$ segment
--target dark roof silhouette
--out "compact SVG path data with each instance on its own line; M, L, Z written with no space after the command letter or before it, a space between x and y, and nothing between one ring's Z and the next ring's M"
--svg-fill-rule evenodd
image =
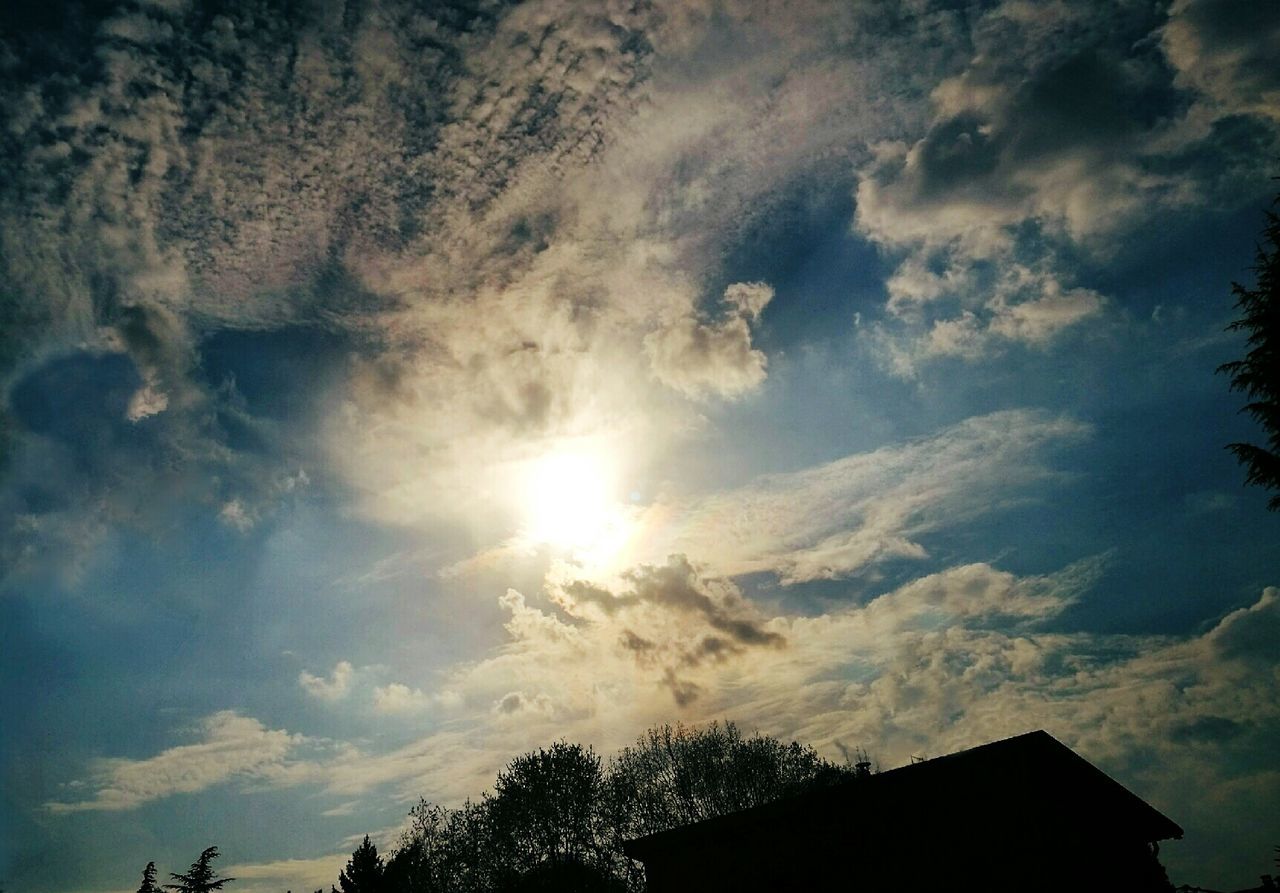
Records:
M954 869L991 878L990 889L1004 889L995 874L1035 870L1046 847L1060 847L1080 855L1072 856L1078 877L1108 876L1114 864L1150 857L1155 841L1182 837L1182 828L1042 730L880 773L856 778L768 804L640 838L626 843L625 853L645 863L651 890L692 889L691 874L726 877L724 884L712 880L711 889L769 889L769 884L797 882L796 865L802 866L804 883L840 875L887 881L900 871L917 878L912 862L950 860ZM920 881L903 881L894 888L907 890ZM827 869L815 864L824 860L833 864Z

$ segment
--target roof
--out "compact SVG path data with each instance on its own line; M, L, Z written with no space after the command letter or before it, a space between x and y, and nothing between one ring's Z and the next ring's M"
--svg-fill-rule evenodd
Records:
M885 772L851 780L749 809L664 831L627 842L623 848L628 855L643 861L663 852L711 845L763 827L784 829L836 823L849 828L905 828L962 834L968 829L1032 822L1049 832L1113 833L1149 842L1183 837L1179 826L1042 729Z

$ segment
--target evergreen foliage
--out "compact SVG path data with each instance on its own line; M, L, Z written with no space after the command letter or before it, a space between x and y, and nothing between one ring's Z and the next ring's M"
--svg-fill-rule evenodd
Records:
M342 893L382 893L384 866L375 846L371 842L366 834L362 843L353 853L345 869L339 874L339 883Z
M1260 424L1266 437L1265 446L1241 442L1231 443L1227 447L1246 468L1246 483L1258 485L1268 490L1280 491L1280 216L1268 209L1261 243L1257 248L1254 270L1256 277L1255 288L1249 289L1238 283L1231 284L1240 316L1227 329L1247 332L1247 352L1242 359L1222 364L1216 371L1230 375L1230 390L1243 392L1249 402L1242 408ZM1267 503L1270 510L1280 510L1280 492L1276 492ZM1280 203L1279 195L1274 203Z
M216 845L205 849L185 874L171 873L170 878L174 883L165 884L163 888L181 893L208 893L218 890L235 879L230 877L218 878L211 864L219 855Z
M148 862L144 870L141 883L137 893L160 893L161 888L156 883L156 867L154 862Z

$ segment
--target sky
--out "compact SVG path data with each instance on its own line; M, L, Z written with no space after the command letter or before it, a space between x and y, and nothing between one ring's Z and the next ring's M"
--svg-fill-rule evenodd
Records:
M860 747L886 768L1043 727L1185 828L1160 854L1175 882L1239 888L1269 869L1280 830L1280 522L1224 446L1261 437L1215 367L1242 354L1229 284L1247 282L1280 151L1280 6L1272 0L1141 2L564 2L57 0L4 5L0 34L0 886L11 893L132 891L146 862L179 872L212 844L242 893L326 888L363 834L389 847L418 797L453 806L485 789L509 758L564 737L612 754L655 723L720 720L810 745L834 761Z

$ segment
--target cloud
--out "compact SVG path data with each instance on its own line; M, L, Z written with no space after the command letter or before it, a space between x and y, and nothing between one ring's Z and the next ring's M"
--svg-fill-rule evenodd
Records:
M553 707L550 698L544 694L530 696L521 691L512 691L504 695L494 703L493 708L494 713L506 716L531 713L536 714L551 714Z
M600 589L582 581L574 581L561 586L553 596L559 605L574 614L579 606L594 605L610 614L647 604L699 618L740 645L761 645L780 646L785 643L783 637L762 628L758 621L752 619L750 608L733 586L722 581L705 581L684 555L672 555L664 566L641 566L625 573L623 577L629 587L628 591L617 594Z
M224 874L236 878L237 889L249 891L275 891L282 887L301 890L322 889L327 885L331 885L350 857L348 851L318 857L303 859L293 858L257 863L237 863L228 866Z
M483 13L386 0L335 13L324 5L206 11L180 4L86 12L66 45L4 38L0 95L11 174L0 185L0 377L6 437L0 561L12 574L47 567L72 575L119 524L163 531L188 506L248 534L315 473L360 515L396 525L449 522L450 535L489 543L509 533L513 467L576 438L597 441L634 468L661 467L712 401L738 399L768 386L758 328L773 299L770 285L736 281L726 262L798 192L856 194L855 230L895 266L883 309L866 308L865 338L895 373L922 377L937 359L985 360L1011 349L1048 350L1121 306L1079 275L1072 258L1104 259L1161 212L1227 205L1275 154L1272 6L1174 2L1167 23L1152 6L1000 3L980 10L795 2L780 16L751 3L525 4ZM96 766L95 798L50 809L117 809L231 780L326 785L336 792L473 793L511 753L562 734L617 746L655 718L734 716L804 740L882 741L884 759L984 740L1035 718L1117 762L1168 738L1170 760L1221 739L1256 744L1271 727L1276 697L1257 645L1270 627L1273 599L1227 617L1206 636L1174 639L1044 631L1079 591L1064 575L1020 579L989 564L961 564L823 618L754 606L732 577L767 572L788 585L853 578L887 563L935 559L930 534L1024 499L1060 479L1043 456L1089 434L1078 421L1018 410L969 420L922 439L707 495L658 499L626 574L604 581L560 570L543 592L505 594L506 641L447 674L451 726L388 752L346 748L309 761L292 757L299 738L231 713L206 720L199 743ZM328 332L339 347L273 383L276 393L307 394L311 417L270 412L254 401L243 370L215 360L226 333L285 337L304 328ZM441 697L422 681L374 687L374 710L409 713ZM349 693L353 670L343 661L327 677L300 673L299 686L319 699ZM1246 130L1237 142L1213 136L1226 127ZM1244 798L1242 773L1222 789Z
M1097 634L1067 628L1065 610L1089 592L1106 557L1099 555L1043 576L1021 576L981 563L956 566L919 578L872 599L815 616L761 614L726 580L702 576L681 558L661 568L641 566L612 588L552 579L548 609L532 606L517 592L500 599L509 616L506 642L479 660L456 666L446 674L457 708L448 726L387 752L339 746L306 760L293 750L302 739L228 712L207 718L202 743L171 748L147 760L102 760L91 801L50 804L52 810L125 809L174 793L195 791L236 778L281 786L314 785L350 799L391 785L397 797L454 803L481 790L510 755L559 737L590 742L606 753L627 744L638 729L677 715L691 723L729 716L769 734L807 741L835 755L843 742L860 742L886 767L1043 726L1186 826L1189 841L1161 854L1175 866L1225 871L1252 846L1263 847L1275 831L1262 790L1274 790L1274 780L1254 760L1280 730L1280 683L1274 646L1280 596L1273 587L1198 635ZM1225 812L1249 818L1251 832L1226 842L1213 830ZM1193 792L1182 779L1200 778Z
M387 713L407 713L419 710L426 706L430 699L419 689L413 689L401 683L389 683L388 685L376 687L373 693L373 707L376 712Z
M1014 344L1043 350L1067 330L1104 312L1108 301L1090 288L1065 288L1045 269L1032 269L1006 258L1000 263L1001 271L989 279L952 266L944 273L911 278L918 270L900 270L890 282L889 319L871 324L862 335L864 342L881 355L885 365L902 378L916 378L923 363L946 356L971 361L990 360ZM980 280L984 280L985 303L981 306L956 310L956 301Z
M611 587L572 578L573 568L563 566L549 587L550 600L570 618L586 626L593 638L613 644L614 655L630 656L638 666L654 671L675 694L678 705L693 701L697 687L681 678L685 669L735 659L754 649L783 649L787 639L765 621L730 580L706 577L682 555L673 555L661 566L643 565L629 570Z
M245 528L269 512L271 467L239 475L231 493L190 493L191 481L228 480L225 467L246 464L240 424L267 436L279 465L301 464L314 432L296 424L264 425L220 380L206 381L209 338L225 331L277 332L312 325L350 336L350 367L328 384L324 458L366 514L408 523L455 511L470 522L500 501L468 487L478 469L521 460L529 442L607 431L656 455L697 420L682 401L741 397L761 385L767 368L750 330L769 293L759 284L730 285L722 311L709 312L726 252L798 184L841 169L879 123L895 116L867 102L863 90L885 78L877 65L935 69L946 52L940 47L903 66L883 35L863 35L874 12L803 4L787 22L737 7L716 14L683 4L648 7L524 4L479 18L387 0L342 18L315 7L252 13L233 5L208 18L186 7L110 10L83 23L83 47L46 47L59 65L26 67L0 91L12 128L15 174L0 191L0 258L13 298L3 309L0 378L22 377L49 350L73 344L125 352L139 377L121 413L141 426L164 419L173 479L160 488L138 473L116 477L113 492L176 491ZM82 55L94 60L94 75L70 84L62 74ZM922 14L937 35L954 26L953 16ZM8 57L18 61L29 48L17 41Z
M773 289L762 283L736 283L727 288L722 300L727 312L719 321L705 321L688 314L646 337L645 345L658 380L694 398L709 396L736 397L756 389L765 378L767 361L763 353L751 347L751 325L773 297Z
M735 575L763 571L774 573L786 584L849 577L887 559L924 559L928 553L920 539L925 533L992 511L1021 498L1029 485L1050 482L1056 475L1042 464L1041 456L1052 449L1079 441L1090 433L1088 427L1070 419L1020 409L972 418L919 440L846 457L813 468L761 477L741 488L656 506L653 513L664 521L648 520L637 551L644 555L681 553L706 557L717 574Z
M1270 62L1280 50L1280 14L1265 0L1237 3L1220 0L1176 0L1169 12L1169 19L1159 34L1165 54L1177 70L1177 82L1198 92L1214 105L1218 114L1251 114L1275 118L1280 116L1280 76Z
M1199 863L1228 871L1230 857L1194 845L1220 821L1222 810L1244 810L1259 825L1249 838L1229 844L1231 854L1264 844L1274 829L1251 784L1268 784L1249 763L1280 728L1280 684L1273 645L1278 599L1272 588L1199 635L1098 634L1062 628L1066 609L1089 592L1106 557L1098 556L1044 576L1019 576L986 564L960 565L914 580L861 605L852 605L817 616L747 614L754 628L785 638L785 647L743 647L725 635L726 648L697 649L719 630L708 621L702 598L728 582L691 576L684 561L633 571L634 584L608 588L554 582L552 612L532 606L517 593L501 599L510 614L507 642L483 659L454 669L449 684L466 705L448 729L386 754L333 763L324 773L331 791L361 791L392 782L406 798L421 793L448 803L481 789L509 755L559 736L591 742L606 753L629 742L637 729L678 716L691 723L729 716L770 734L807 741L835 755L839 742L862 742L885 767L904 763L914 754L936 755L1042 726L1132 787L1187 827L1190 850L1171 849L1175 866ZM1209 774L1223 800L1211 809L1177 780Z
M157 402L139 404L139 396L156 385L128 354L114 347L107 350L78 350L46 356L28 367L7 389L2 407L10 423L0 494L0 549L5 579L54 574L75 578L65 571L88 562L101 538L117 528L140 530L161 538L175 534L191 516L216 517L242 532L275 515L280 506L294 501L309 478L301 463L312 460L295 444L286 445L259 421L206 395L169 397L162 412ZM226 429L234 428L243 449L229 448Z
M76 802L48 802L45 807L54 813L131 810L151 801L178 794L194 793L234 779L259 780L269 779L286 766L288 755L305 740L284 730L270 730L257 720L231 711L221 711L205 718L198 726L200 739L197 743L175 746L143 760L115 758L98 760L90 783L95 789L93 798Z
M1239 661L1247 665L1258 665L1264 672L1273 662L1270 650L1280 638L1280 590L1269 586L1254 605L1234 611L1223 618L1205 638L1217 658L1229 661Z
M132 422L136 422L164 411L168 406L168 396L163 391L159 390L154 382L145 382L141 388L131 397L126 413L126 418Z
M1007 339L1032 344L1042 344L1053 338L1059 331L1097 314L1105 301L1095 292L1089 289L1077 288L1064 291L1055 281L1047 281L1041 286L1038 297L1011 305L1003 300L995 302L994 313L989 325L990 332Z
M1149 54L1122 58L1101 47L1065 40L1056 51L1044 50L1042 55L997 49L977 56L962 74L941 82L931 94L937 115L925 137L910 144L885 144L858 186L858 226L886 245L919 242L941 245L954 240L967 251L990 254L1011 241L1006 228L1027 219L1080 240L1115 226L1126 215L1158 195L1159 178L1141 171L1136 143L1150 139L1159 122L1153 110L1140 115L1131 111L1157 99L1151 92L1159 61ZM984 19L977 36L982 43L1026 34L1027 28L1001 16L1000 8Z
M375 712L386 714L416 714L430 709L451 708L458 706L461 700L456 692L445 690L428 693L401 683L392 682L384 686L376 686L373 691L373 708Z
M1020 579L1009 573L999 571L986 564L963 565L914 580L891 593L874 600L865 609L867 617L877 621L891 617L894 624L905 627L921 624L931 627L940 616L950 624L965 626L984 626L998 620L1007 626L1052 618L1073 602L1097 575L1099 560L1086 560L1049 577L1033 577Z
M349 695L354 674L354 669L350 661L342 660L337 663L328 678L317 676L306 671L301 671L298 678L299 685L312 697L326 701L337 701Z
M1224 139L1214 164L1201 163L1212 124L1241 109L1221 105L1212 112L1178 90L1187 88L1260 102L1267 88L1228 60L1241 61L1275 40L1275 15L1258 4L1241 17L1223 4L1178 3L1164 27L1138 6L1113 6L1105 14L1057 3L1036 9L1022 2L1002 2L979 16L973 26L974 55L960 71L939 80L930 91L933 116L924 133L911 139L881 141L859 173L856 230L895 254L900 267L888 280L887 318L870 331L887 369L905 377L917 376L921 365L940 356L987 361L1014 343L1042 349L1103 311L1108 300L1075 280L1073 258L1107 259L1124 250L1123 233L1138 232L1151 217L1234 200L1227 195L1258 172L1249 157L1236 157ZM1198 56L1201 42L1221 50L1220 65ZM1240 24L1252 14L1258 21L1248 35ZM1162 41L1146 39L1157 29ZM1171 79L1169 61L1180 71Z
M1138 5L1106 11L1006 2L975 16L918 6L889 22L878 4L795 4L786 17L762 15L748 2L715 10L692 3L591 7L533 2L479 17L385 0L338 19L316 6L254 13L232 6L209 18L185 7L110 10L83 22L82 47L45 46L57 64L15 68L0 95L11 124L15 174L0 191L0 258L12 296L1 311L0 377L11 383L69 344L126 353L138 378L121 413L141 426L163 419L168 453L148 466L174 469L161 487L140 472L114 477L113 493L172 490L207 505L242 527L269 513L271 476L314 457L330 468L366 515L399 523L492 516L502 497L468 487L478 471L520 461L531 444L586 434L614 434L649 462L698 425L698 401L739 398L763 386L768 365L752 334L771 292L759 282L724 285L726 257L799 191L858 191L857 229L901 261L882 324L869 327L889 367L907 376L941 355L976 360L1018 343L1043 348L1103 312L1108 302L1058 264L1055 241L1108 244L1117 225L1195 198L1167 170L1167 153L1185 150L1161 46L1225 46L1253 40L1202 4L1178 3L1160 41L1135 42L1161 22ZM281 331L307 324L350 338L342 373L326 384L323 456L313 456L313 428L264 424L203 375L209 336L226 331ZM272 461L247 462L238 424L270 436ZM978 268L987 262L1021 271L988 289ZM1216 157L1203 167L1234 183L1248 173ZM72 84L64 73L81 56L94 59L94 74ZM229 480L235 492L206 494L193 481ZM916 316L900 314L923 290L937 293ZM1046 246L1014 245L1027 230L1038 230ZM31 48L17 40L6 56L15 66ZM1229 68L1241 83L1262 67L1240 64Z

